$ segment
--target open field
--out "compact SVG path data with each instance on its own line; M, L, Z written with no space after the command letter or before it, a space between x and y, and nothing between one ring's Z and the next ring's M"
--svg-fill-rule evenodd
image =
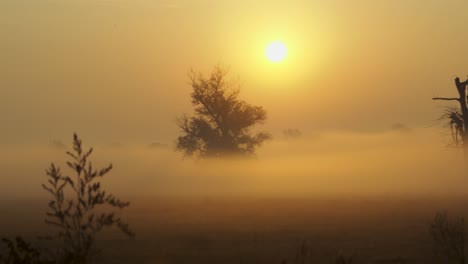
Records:
M99 263L233 263L279 263L283 260L293 261L299 255L304 255L307 263L333 263L333 259L340 253L349 256L354 256L355 263L445 263L434 257L432 243L428 231L429 224L436 211L447 210L451 216L468 216L468 200L463 198L381 197L362 197L346 198L340 197L292 198L133 198L133 203L125 215L137 234L136 238L128 240L112 232L108 232L100 237L98 245L102 250ZM26 237L31 237L47 232L42 223L45 202L34 200L10 201L4 200L1 204L2 219L0 227L2 234L9 236L20 234ZM300 254L301 247L307 249Z

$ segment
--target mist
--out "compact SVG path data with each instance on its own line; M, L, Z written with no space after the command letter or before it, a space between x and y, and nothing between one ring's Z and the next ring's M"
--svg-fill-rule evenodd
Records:
M468 17L454 12L468 9L468 1L287 0L70 0L4 0L0 4L0 174L0 238L23 237L49 258L88 257L90 263L162 263L169 264L204 263L243 264L352 263L340 257L351 257L353 263L450 263L434 257L432 244L441 240L430 236L431 219L439 220L439 227L461 227L450 234L461 235L461 263L465 263L466 233L468 171L466 160L468 140L468 107L466 103L468 60L464 60L468 45ZM97 169L113 164L112 170L102 178L82 170L86 163L78 150L74 172L67 165L75 131L86 148L94 147L90 160ZM15 249L5 240L0 240L0 263ZM273 42L282 45L281 59L273 60L268 51ZM39 235L50 234L58 232L57 246L35 238ZM53 163L61 168L63 178L46 170ZM42 247L58 248L60 254L55 256ZM448 210L452 218L433 218ZM104 251L95 260L93 251ZM126 230L129 225L137 236ZM305 259L297 258L305 252Z
M279 135L266 143L253 158L237 159L190 159L175 151L175 147L169 143L128 144L124 142L109 144L93 144L83 139L86 146L94 146L93 160L96 166L104 166L111 163L115 166L110 175L104 178L103 183L115 193L129 197L140 196L254 196L307 197L337 195L353 195L357 196L378 195L462 195L467 182L462 164L463 156L462 152L448 146L449 135L444 135L442 129L428 128L400 130L391 129L387 131L372 133L344 132L340 131L290 138ZM46 195L40 186L46 179L44 170L53 162L62 167L67 173L65 152L71 148L71 140L63 140L30 146L12 145L2 148L0 154L2 197L32 197Z

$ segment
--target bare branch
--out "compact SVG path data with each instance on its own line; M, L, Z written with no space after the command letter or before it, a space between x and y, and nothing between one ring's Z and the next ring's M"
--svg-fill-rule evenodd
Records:
M435 97L431 99L434 100L438 100L453 101L460 101L460 99L458 98L447 98L439 97Z

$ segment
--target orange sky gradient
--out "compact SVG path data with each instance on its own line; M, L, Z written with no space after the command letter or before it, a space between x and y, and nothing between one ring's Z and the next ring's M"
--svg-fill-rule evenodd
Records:
M456 163L460 153L445 147L451 139L438 121L445 104L431 101L432 96L456 96L453 80L457 75L464 79L468 72L466 24L468 19L461 11L468 9L468 2L463 0L437 0L387 1L380 0L332 1L164 0L42 0L5 0L0 2L0 123L1 170L12 177L1 176L4 184L13 183L12 192L22 189L36 190L45 176L41 174L50 162L64 155L49 146L51 140L70 144L72 132L78 132L86 144L103 148L96 155L117 165L116 189L123 188L126 174L132 172L149 187L144 193L161 191L213 193L232 179L233 193L306 193L311 190L349 191L343 183L355 191L405 192L417 189L422 192L449 193L463 186ZM241 83L241 98L252 104L264 106L269 120L260 128L272 133L274 139L258 151L258 163L238 166L240 178L233 174L220 180L200 167L198 172L192 168L196 163L182 159L181 154L173 151L179 132L175 120L183 114L191 112L188 72L192 69L208 74L217 63L229 67L231 79ZM288 54L284 62L272 63L265 56L265 49L272 41L280 41L287 46ZM281 132L288 128L299 129L304 136L298 141L287 141ZM445 190L438 189L448 161L455 163L446 176L453 180ZM168 146L160 154L151 153L147 146L155 141ZM209 179L188 181L186 189L179 183L186 182L190 171ZM392 131L393 124L403 124L409 131ZM133 161L149 170L134 171ZM423 178L429 184L418 189L418 184ZM283 181L293 171L294 180ZM113 149L109 146L120 146L127 151ZM398 174L399 185L391 185ZM416 158L418 152L428 154Z
M454 94L453 77L467 75L468 62L463 59L468 43L468 38L464 32L468 18L455 12L468 8L466 1L273 1L186 1L107 0L53 1L7 0L0 3L0 56L2 60L0 67L0 121L4 124L0 139L3 144L31 142L47 142L53 139L66 140L73 130L79 132L86 138L98 141L162 142L172 143L178 132L174 119L191 110L187 72L192 68L207 73L218 63L231 67L231 77L241 81L243 98L252 103L264 106L270 116L265 128L278 135L285 129L292 127L307 133L333 130L382 131L399 122L412 127L432 126L440 111L440 105L432 102L430 97ZM277 39L288 46L288 59L275 65L265 58L264 49L268 43Z

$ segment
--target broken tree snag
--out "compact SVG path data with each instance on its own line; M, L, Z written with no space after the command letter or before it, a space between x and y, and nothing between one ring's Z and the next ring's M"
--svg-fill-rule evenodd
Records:
M458 101L460 108L456 109L449 110L444 116L444 118L448 118L450 126L452 130L452 134L454 142L457 146L462 145L465 150L465 155L468 154L468 109L466 91L468 84L468 79L462 83L458 77L457 77L455 80L455 85L456 85L459 97L435 97L431 100L457 101Z
M466 101L467 100L466 95L466 89L468 84L468 80L463 82L460 82L460 78L456 77L455 82L460 97L459 100L462 116L464 123L464 129L462 138L465 149L468 147L468 136L467 132L468 124L468 107Z

